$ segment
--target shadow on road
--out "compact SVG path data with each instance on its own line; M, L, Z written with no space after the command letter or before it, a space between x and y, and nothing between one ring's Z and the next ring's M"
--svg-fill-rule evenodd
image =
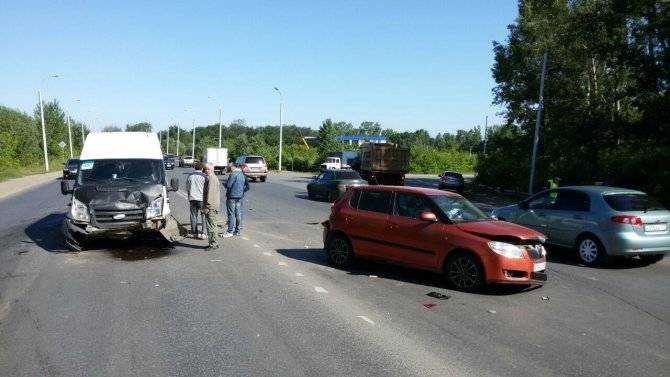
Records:
M384 279L401 283L423 286L432 289L450 289L441 274L363 260L356 260L351 266L344 269L349 275L356 276L365 276L372 279ZM287 257L325 267L332 267L329 262L324 250L320 248L308 248L304 249L277 249L276 251L280 254ZM533 291L541 286L515 285L494 284L485 286L481 291L473 294L488 296L501 296Z

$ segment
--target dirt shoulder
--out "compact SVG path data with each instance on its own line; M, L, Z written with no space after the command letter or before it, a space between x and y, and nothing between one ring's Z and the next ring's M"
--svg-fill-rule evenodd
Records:
M34 185L45 183L51 181L55 181L62 176L61 170L32 175L11 179L6 181L0 182L0 199L7 197L20 191L31 187Z

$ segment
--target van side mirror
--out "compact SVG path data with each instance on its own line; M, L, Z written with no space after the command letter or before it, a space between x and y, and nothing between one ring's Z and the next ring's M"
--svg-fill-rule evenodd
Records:
M179 188L179 182L178 178L171 178L170 185L170 191L174 191L177 192Z
M64 180L60 182L61 186L61 193L64 195L72 194L72 191L69 186L69 182Z

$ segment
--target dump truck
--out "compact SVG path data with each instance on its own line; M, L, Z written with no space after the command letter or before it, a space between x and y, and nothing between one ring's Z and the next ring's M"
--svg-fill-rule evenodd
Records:
M409 172L409 168L410 152L409 147L400 146L396 144L384 143L373 143L369 142L363 144L361 148L360 159L360 165L355 163L357 169L362 178L366 180L372 185L404 185L405 179L405 174Z

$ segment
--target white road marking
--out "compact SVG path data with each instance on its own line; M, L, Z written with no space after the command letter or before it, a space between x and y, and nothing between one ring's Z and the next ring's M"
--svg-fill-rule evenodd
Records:
M303 277L305 276L301 273L297 272L296 271L295 276L299 277Z
M267 256L272 256L274 255L268 252L264 252L263 254Z
M277 263L281 266L288 266L288 264L282 261L282 262Z
M319 286L315 287L314 286L315 291L319 293L327 293L329 292L325 289L321 287L317 287Z
M257 248L261 247L257 244L254 244L253 247Z
M374 326L375 325L374 321L371 320L365 316L358 316L358 318L360 318L365 321Z
M214 259L210 260L210 262L220 262L223 260L219 259Z

